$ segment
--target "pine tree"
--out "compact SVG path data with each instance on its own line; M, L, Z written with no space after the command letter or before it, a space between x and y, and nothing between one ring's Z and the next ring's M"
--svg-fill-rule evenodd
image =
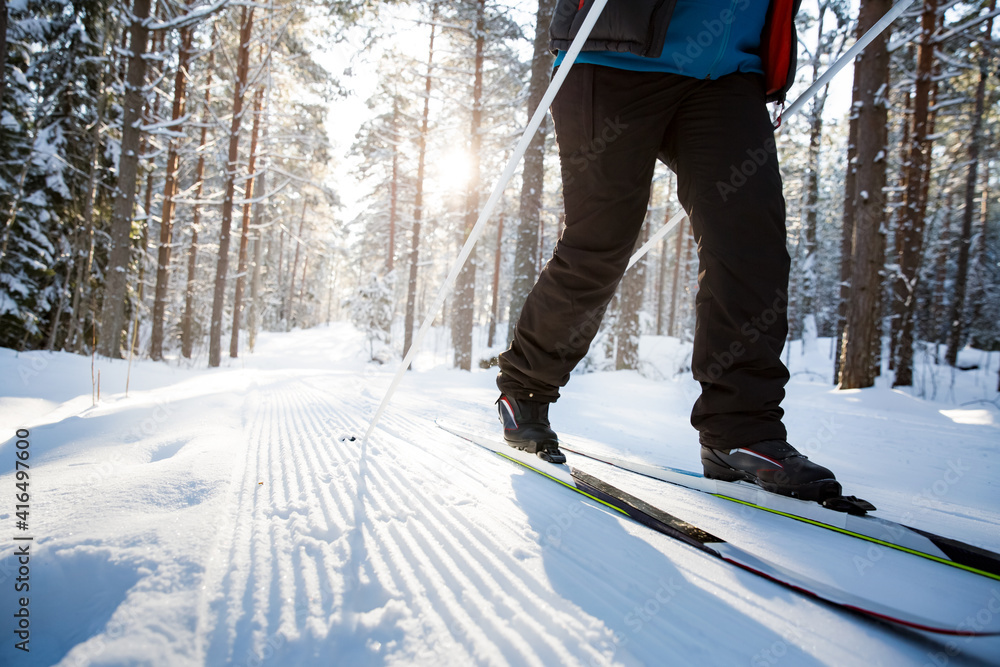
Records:
M131 13L132 21L129 30L129 46L123 106L121 150L118 162L118 173L111 224L111 248L106 271L106 279L100 328L99 351L104 356L116 358L121 355L122 334L125 328L125 300L128 284L128 268L132 245L131 238L133 211L136 193L140 151L142 109L145 103L144 88L146 76L146 55L149 31L147 21L150 11L150 0L134 0Z
M926 194L929 177L932 142L929 132L929 118L930 100L934 83L932 76L934 61L934 34L937 23L937 0L925 0L921 21L921 35L917 59L917 75L913 103L913 110L905 188L905 206L900 228L896 233L902 237L898 240L900 273L896 283L896 303L900 305L898 351L896 356L894 386L912 386L913 351L917 285L923 252Z
M846 307L839 380L841 388L861 388L873 385L877 370L875 362L881 321L879 304L881 287L880 272L884 262L882 241L880 237L884 216L885 157L887 145L885 96L888 84L888 30L872 42L856 62L851 124L853 154L849 164L856 165L850 197L845 208L844 235L850 242L842 261L849 261L849 296ZM891 0L862 0L857 27L859 38L891 7Z
M221 361L221 348L222 322L228 273L230 238L238 164L240 131L244 110L244 98L248 85L250 41L252 35L254 6L243 6L241 14L236 77L234 84L234 93L230 128L228 140L228 158L225 180L225 191L222 209L222 223L219 239L219 245L213 296L209 343L209 367L218 367Z
M548 123L544 121L525 152L520 203L516 228L513 279L508 317L507 342L512 340L516 323L525 300L538 274L533 252L537 243L545 175L544 159ZM551 76L553 59L549 49L548 27L555 7L555 0L538 0L526 115L531 118L541 101Z

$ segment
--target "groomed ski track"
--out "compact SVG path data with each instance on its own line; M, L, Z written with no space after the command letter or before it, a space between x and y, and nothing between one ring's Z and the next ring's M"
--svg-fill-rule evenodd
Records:
M59 615L59 628L45 620L46 588L36 600L38 637L59 632L61 640L38 652L45 664L76 665L665 665L883 665L990 664L1000 660L1000 641L956 639L951 646L846 613L715 561L443 434L433 423L443 406L465 420L478 418L495 398L491 373L412 372L369 443L359 440L393 369L375 369L359 360L361 343L349 326L334 327L265 338L255 356L221 371L159 374L155 366L128 399L111 395L102 411L89 412L89 397L68 399L29 422L37 442L36 472L51 494L38 535L45 537L33 575L61 583L63 599L88 613ZM100 482L108 493L81 496L68 480L116 447L134 452L143 451ZM125 437L167 405L169 415L146 440ZM98 595L78 582L90 572L95 562L106 594ZM137 495L143 501L144 520L129 521ZM200 457L192 433L212 434ZM43 441L79 442L83 445L42 447ZM12 595L3 595L0 608L6 618ZM183 482L181 503L167 496ZM11 479L7 463L0 467L0 483ZM10 442L3 442L0 457L10 458ZM88 415L105 417L86 429ZM5 665L11 654L5 644L0 659ZM54 361L73 366L79 358Z

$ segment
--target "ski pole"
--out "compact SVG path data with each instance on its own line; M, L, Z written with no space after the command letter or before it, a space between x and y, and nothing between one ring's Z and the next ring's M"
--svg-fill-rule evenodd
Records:
M900 0L880 19L846 52L836 61L803 93L783 112L782 116L785 121L796 113L827 84L850 62L912 4L915 0ZM676 215L662 227L640 248L631 257L628 265L629 269L642 258L654 245L674 228L684 216L683 210Z
M366 443L392 397L436 316L470 254L508 183L553 100L571 69L594 25L605 7L607 0L595 0L584 21L528 124L505 169L480 214L465 243L438 292L377 410L362 440Z
M866 47L875 39L908 8L913 4L914 0L900 0L882 17L813 83L810 87L795 100L782 115L785 119L796 113L829 82Z

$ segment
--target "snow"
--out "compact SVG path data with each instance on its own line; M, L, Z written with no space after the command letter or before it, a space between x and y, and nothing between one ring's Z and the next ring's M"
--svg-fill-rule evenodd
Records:
M1000 639L938 639L881 625L792 592L639 526L433 427L436 416L494 423L494 370L459 372L446 368L447 346L427 344L368 444L359 440L396 368L371 363L366 336L346 323L261 337L256 350L211 371L186 367L186 362L133 362L126 396L127 362L96 359L101 399L94 405L90 357L0 349L5 386L0 399L0 519L9 530L0 545L0 663L15 665L436 665L440 664L957 665L999 664ZM793 375L785 404L791 442L836 471L850 492L875 502L879 515L1000 552L1000 487L996 454L1000 425L996 380L1000 355L965 350L961 362L979 370L923 369L939 389L934 401L890 388L888 377L868 391L836 391L830 384L829 339L819 339L804 352L797 343L788 352ZM645 337L642 370L575 375L551 414L556 429L599 441L620 456L697 469L698 443L687 416L699 386L687 374L690 346L669 338ZM857 541L837 535L815 535L782 519L726 508L680 493L669 510L782 562L847 568L841 551ZM903 554L879 555L864 574L874 587L911 572L914 585L899 595L919 595L939 567ZM15 429L29 430L30 531L15 530ZM30 594L15 593L14 534L31 535ZM31 657L13 649L16 594L29 596ZM1000 596L1000 583L983 578L983 614L993 614L990 595Z

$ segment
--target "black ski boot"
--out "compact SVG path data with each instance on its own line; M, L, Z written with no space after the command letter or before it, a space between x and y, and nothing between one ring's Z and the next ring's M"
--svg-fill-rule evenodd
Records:
M550 427L548 416L548 403L523 400L519 401L502 394L497 402L500 419L504 427L504 440L512 447L535 454L547 462L559 464L566 462L566 457L559 449L558 437Z
M725 450L701 446L701 456L706 478L727 481L743 480L755 483L767 491L821 503L829 499L840 497L842 493L841 485L830 470L811 461L786 442L781 440L767 440L745 447Z

